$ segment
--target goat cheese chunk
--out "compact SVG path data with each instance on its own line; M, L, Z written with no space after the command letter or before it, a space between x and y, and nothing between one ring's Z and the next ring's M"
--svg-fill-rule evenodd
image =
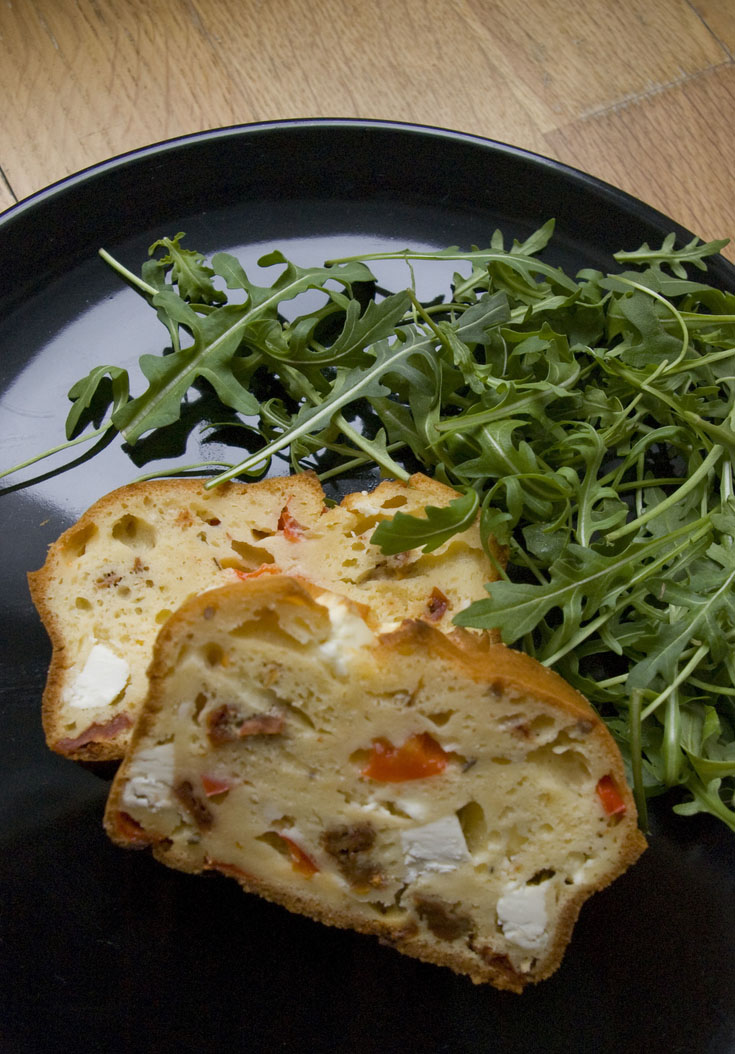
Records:
M506 893L497 900L497 915L500 926L506 938L521 948L532 950L541 949L547 942L546 882L535 885L510 885Z
M331 628L330 637L320 645L320 652L339 676L346 676L349 670L349 655L374 642L374 635L363 619L352 611L347 603L339 597L325 595L319 599L319 603L326 607L329 613Z
M401 838L408 881L413 881L423 873L431 872L438 873L450 872L470 859L461 826L455 814L452 814L430 823L402 831Z
M65 701L68 705L83 709L94 709L109 705L118 697L125 687L130 677L130 669L128 663L107 646L95 641L81 672L72 684Z
M170 742L143 750L138 753L130 770L130 775L122 796L123 805L129 808L143 807L156 811L173 806L172 791L175 767L174 744Z

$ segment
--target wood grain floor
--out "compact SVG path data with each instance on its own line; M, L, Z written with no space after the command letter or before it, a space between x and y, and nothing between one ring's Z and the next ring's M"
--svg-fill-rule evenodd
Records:
M373 0L269 0L9 0L0 0L0 210L74 171L159 140L223 125L287 118L328 116L390 119L447 127L504 141L562 160L630 191L704 237L735 237L735 0L490 0Z

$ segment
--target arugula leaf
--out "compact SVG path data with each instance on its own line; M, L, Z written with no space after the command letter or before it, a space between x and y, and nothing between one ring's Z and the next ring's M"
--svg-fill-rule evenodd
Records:
M479 500L475 490L467 490L464 494L450 501L446 507L426 506L425 517L415 516L396 511L392 519L381 522L371 536L370 542L378 546L385 555L392 555L411 549L420 549L425 553L432 553L456 534L467 530L474 522L479 506Z
M686 278L687 274L684 264L691 264L701 270L706 270L705 258L718 253L729 244L729 239L716 240L703 244L697 236L681 249L675 249L676 235L671 233L665 237L660 250L652 250L645 242L638 250L630 252L620 251L613 255L617 263L632 263L638 265L652 263L658 265L666 264L671 267L674 274L681 278Z
M150 256L159 248L166 250L166 254L157 261L159 272L164 272L170 268L173 282L177 284L179 293L183 299L208 304L221 303L226 300L226 294L215 288L211 280L215 273L206 263L204 256L199 252L181 248L180 241L185 235L180 231L173 239L165 237L154 242L149 249ZM153 271L149 268L148 278L153 277Z
M119 367L103 365L92 369L86 377L76 382L69 391L68 395L73 403L66 420L66 439L71 439L74 435L84 412L89 409L94 398L104 378L109 377L111 381L111 393L113 405L113 416L126 405L129 397L129 379L127 371Z

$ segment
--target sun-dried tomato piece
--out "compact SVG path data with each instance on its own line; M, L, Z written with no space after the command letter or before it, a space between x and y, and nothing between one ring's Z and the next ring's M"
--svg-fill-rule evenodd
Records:
M426 620L436 622L440 621L450 606L449 600L438 587L434 587L426 605Z
M132 719L125 713L121 713L105 723L94 723L78 736L74 738L68 738L60 740L57 745L60 752L69 753L90 743L101 742L112 739L120 732L132 726Z
M209 713L207 717L207 735L213 745L219 745L252 735L275 735L282 733L285 722L282 716L275 714L251 714L246 717L235 704L224 704Z
M205 830L212 826L214 818L209 808L195 792L192 783L188 780L181 780L174 788L174 794L190 815L199 828Z

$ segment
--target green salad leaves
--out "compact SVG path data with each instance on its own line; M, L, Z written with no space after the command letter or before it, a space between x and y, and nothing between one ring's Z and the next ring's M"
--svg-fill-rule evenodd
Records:
M213 390L244 437L245 456L206 481L210 488L229 478L263 475L275 455L287 452L293 472L313 467L324 479L378 465L383 474L404 479L417 467L456 487L459 496L447 508L412 517L399 513L372 536L386 553L441 546L480 514L483 536L507 547L508 563L487 594L455 618L461 626L501 627L503 638L552 666L593 702L622 746L644 823L647 797L678 787L674 808L681 813L710 812L735 831L735 508L735 295L705 283L706 259L727 243L693 241L679 249L672 234L661 245L616 254L617 271L582 270L573 277L541 258L554 230L550 221L524 241L506 247L499 231L486 249L375 253L302 268L274 251L258 263L279 269L271 286L256 286L234 256L221 252L209 259L182 247L183 234L156 242L138 277L103 252L104 258L151 304L169 334L166 354L140 358L143 387L115 365L100 366L71 388L68 445L117 431L129 445L177 420L191 388ZM447 275L445 296L422 302L415 279L419 268L439 268ZM405 289L382 290L373 274L386 259L406 262ZM91 430L88 410L107 385L108 419Z

